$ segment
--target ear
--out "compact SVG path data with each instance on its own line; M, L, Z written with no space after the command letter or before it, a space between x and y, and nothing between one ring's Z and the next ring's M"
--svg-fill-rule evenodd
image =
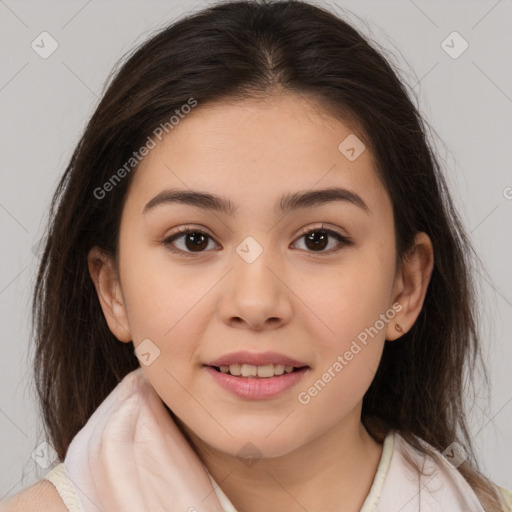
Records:
M118 340L129 343L132 339L130 332L126 311L119 279L112 258L107 255L98 247L94 247L89 251L88 258L88 268L96 289L102 310L110 330Z
M418 232L415 237L412 248L406 254L402 265L396 274L393 293L393 304L400 303L401 309L397 313L393 321L388 323L386 331L386 340L395 340L411 329L422 308L433 269L434 260L433 247L429 236L423 232ZM396 330L397 323L402 329Z

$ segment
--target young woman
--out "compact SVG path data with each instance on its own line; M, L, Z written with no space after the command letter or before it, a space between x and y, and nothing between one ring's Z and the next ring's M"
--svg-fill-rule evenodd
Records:
M464 385L480 361L471 270L475 257L453 206L422 119L394 70L370 42L343 20L324 9L299 1L268 2L223 2L174 23L139 47L116 73L90 121L58 187L51 208L51 222L35 290L36 378L49 439L60 461L41 481L4 505L10 511L39 506L46 510L127 511L303 511L320 512L504 511L512 498L481 474L472 454L463 401L469 391Z

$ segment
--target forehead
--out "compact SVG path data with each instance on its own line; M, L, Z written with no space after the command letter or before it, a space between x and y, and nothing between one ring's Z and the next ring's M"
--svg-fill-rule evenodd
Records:
M129 194L129 200L143 201L166 187L207 190L218 195L234 195L235 202L243 204L242 196L263 198L296 190L341 186L371 193L382 189L376 173L373 157L367 148L354 160L349 160L339 147L349 137L357 137L352 124L331 116L322 105L310 98L294 94L283 94L260 100L250 100L235 102L198 105L173 126L140 163L133 179Z

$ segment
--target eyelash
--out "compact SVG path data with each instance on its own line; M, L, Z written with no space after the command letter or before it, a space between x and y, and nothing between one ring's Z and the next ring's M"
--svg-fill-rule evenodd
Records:
M195 257L209 251L191 252L176 248L172 246L172 242L190 233L206 235L208 237L212 240L214 239L201 229L189 227L178 228L176 233L172 234L161 243L170 251L186 257ZM353 241L349 238L344 236L333 230L326 228L322 226L311 228L307 228L302 230L297 240L311 233L318 232L322 232L335 238L340 243L341 247L340 247L326 251L306 251L313 255L317 254L322 255L329 255L338 252L345 246L349 246L353 245Z

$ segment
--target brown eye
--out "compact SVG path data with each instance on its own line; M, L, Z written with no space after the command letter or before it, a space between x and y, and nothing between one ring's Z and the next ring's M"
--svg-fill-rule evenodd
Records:
M207 247L208 243L208 236L202 233L198 232L192 232L184 235L185 246L192 251L200 251Z
M209 242L213 241L212 237L205 232L197 228L179 228L178 232L165 239L162 243L171 251L184 256L193 256L208 252ZM333 230L320 227L304 231L298 240L305 240L305 252L324 254L330 254L339 251L342 247L354 244L351 240ZM333 238L336 242L333 247L330 243Z
M304 236L305 236L306 245L309 249L316 250L323 250L328 245L328 241L329 235L324 232L318 231L314 231Z
M163 244L173 251L186 255L190 255L190 253L200 253L205 252L205 250L208 246L209 240L212 240L208 234L198 229L189 228L185 229L179 229L177 233L172 235L164 240ZM176 240L181 242L181 247L174 248Z
M333 230L322 228L314 228L304 232L298 240L304 239L307 252L328 253L335 252L344 246L352 245L352 242L347 238ZM334 238L338 243L334 245L334 249L325 250L329 245L329 238Z

